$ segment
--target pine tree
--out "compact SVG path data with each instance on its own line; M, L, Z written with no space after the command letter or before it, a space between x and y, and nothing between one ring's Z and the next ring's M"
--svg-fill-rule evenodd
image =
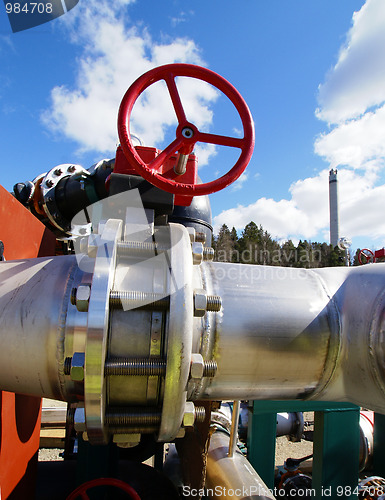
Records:
M271 265L288 267L311 268L341 266L345 265L345 252L324 242L322 243L300 240L296 248L291 239L280 245L262 226L252 221L244 227L240 238L234 226L230 231L227 225L223 223L218 235L213 241L213 245L215 252L215 260L225 262L237 262L250 264ZM358 255L360 250L358 249L354 258L354 265L358 265Z
M232 262L232 254L234 247L234 243L229 229L227 225L223 224L220 229L218 236L215 242L215 260L222 262Z

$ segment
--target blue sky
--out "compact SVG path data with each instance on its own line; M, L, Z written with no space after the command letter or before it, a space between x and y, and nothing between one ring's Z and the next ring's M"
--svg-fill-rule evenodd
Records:
M382 248L385 244L384 198L385 194L385 6L383 0L271 0L196 0L188 4L180 0L149 1L139 0L80 0L79 4L64 16L40 26L13 35L2 3L0 7L0 143L2 159L1 182L9 191L16 182L31 179L61 163L73 162L88 167L100 159L113 157L117 140L116 117L119 104L124 92L137 77L154 66L175 62L186 62L205 66L225 77L238 89L248 104L255 122L256 140L254 155L245 173L234 185L210 197L216 228L223 223L241 229L251 220L263 225L273 237L328 241L328 169L338 168L341 236L351 236L354 247ZM240 124L230 104L211 89L185 83L184 104L199 125L214 133L235 133ZM147 99L133 121L134 130L148 146L163 147L169 142L175 127L167 111L155 95ZM217 148L198 151L199 173L204 181L210 180L230 169L236 158L232 150Z

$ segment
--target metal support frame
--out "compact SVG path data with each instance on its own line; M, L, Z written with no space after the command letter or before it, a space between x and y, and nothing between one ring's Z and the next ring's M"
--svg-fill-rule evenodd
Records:
M276 441L276 413L284 411L315 411L315 421L313 472L313 487L316 492L316 500L324 499L327 491L328 498L332 499L343 498L354 499L358 497L352 493L358 484L359 456L359 407L348 403L337 403L305 401L254 401L248 437L248 459L269 488L274 488L275 445Z
M385 473L385 415L375 413L374 418L374 436L373 441L374 445L373 458L373 475L383 476Z
M0 482L1 498L7 498L11 496L15 498L31 498L31 492L35 489L40 430L41 406L40 398L0 391L0 440L1 444L0 457ZM9 193L0 185L0 216L1 222L0 239L4 245L4 256L7 260L16 259L25 259L53 255L55 251L55 236Z

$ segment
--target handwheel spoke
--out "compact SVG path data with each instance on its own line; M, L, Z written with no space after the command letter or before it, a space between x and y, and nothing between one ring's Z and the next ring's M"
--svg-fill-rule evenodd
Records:
M82 500L89 500L89 497L86 492L82 492L81 495Z
M359 262L361 265L369 263L371 261L375 262L375 254L369 249L362 249L359 253L358 258ZM362 262L362 258L364 257L365 258L365 262Z
M158 170L161 165L171 156L178 151L183 144L184 142L183 137L178 137L167 147L153 160L150 162L148 166L153 170Z
M243 149L245 142L243 138L237 138L219 135L206 133L199 133L198 141L200 142L209 143L217 145L233 147Z
M210 70L188 64L177 64L167 65L152 69L137 79L126 92L121 104L118 119L118 132L123 151L128 161L139 174L148 181L159 188L177 195L185 196L206 195L222 189L236 180L242 173L250 160L254 144L254 127L251 113L241 95L223 78ZM151 85L162 80L166 84L178 123L176 131L176 139L152 161L148 163L140 157L129 139L129 128L131 112L138 97ZM240 138L199 132L194 124L188 122L176 81L180 77L192 78L203 81L213 86L227 96L231 103L235 106L243 125L244 137ZM241 149L240 157L226 175L207 183L199 184L194 180L192 184L170 176L167 170L161 167L177 152L186 156L190 154L198 142ZM195 163L193 169L191 179L193 179L197 168ZM181 167L179 173L185 170Z
M175 79L172 74L165 77L165 81L167 85L173 105L179 124L185 123L187 121L183 106L180 97L179 92L176 85Z

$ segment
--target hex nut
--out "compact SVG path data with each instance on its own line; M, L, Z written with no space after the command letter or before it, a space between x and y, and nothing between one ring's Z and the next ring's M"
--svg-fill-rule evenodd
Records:
M203 377L204 369L204 361L202 355L198 353L193 353L191 357L191 361L190 372L191 378L197 379L201 379Z
M185 405L185 410L183 418L183 426L186 427L191 427L194 425L195 419L195 407L193 402L186 402Z
M70 376L73 381L83 381L84 379L85 354L80 352L75 352L72 357L71 362L70 372Z
M86 426L85 411L84 407L78 407L75 409L74 416L74 427L76 432L85 432L86 430Z
M194 316L197 317L202 317L205 315L207 308L207 298L206 294L204 290L202 290L198 289L194 291Z
M194 242L193 244L192 242L192 249L193 265L199 265L201 264L203 260L204 248L202 243L198 242Z
M77 287L76 298L76 306L79 312L87 312L89 304L91 289L90 285L81 285Z
M188 233L190 238L190 242L193 243L195 242L196 234L195 228L191 227L186 227Z

